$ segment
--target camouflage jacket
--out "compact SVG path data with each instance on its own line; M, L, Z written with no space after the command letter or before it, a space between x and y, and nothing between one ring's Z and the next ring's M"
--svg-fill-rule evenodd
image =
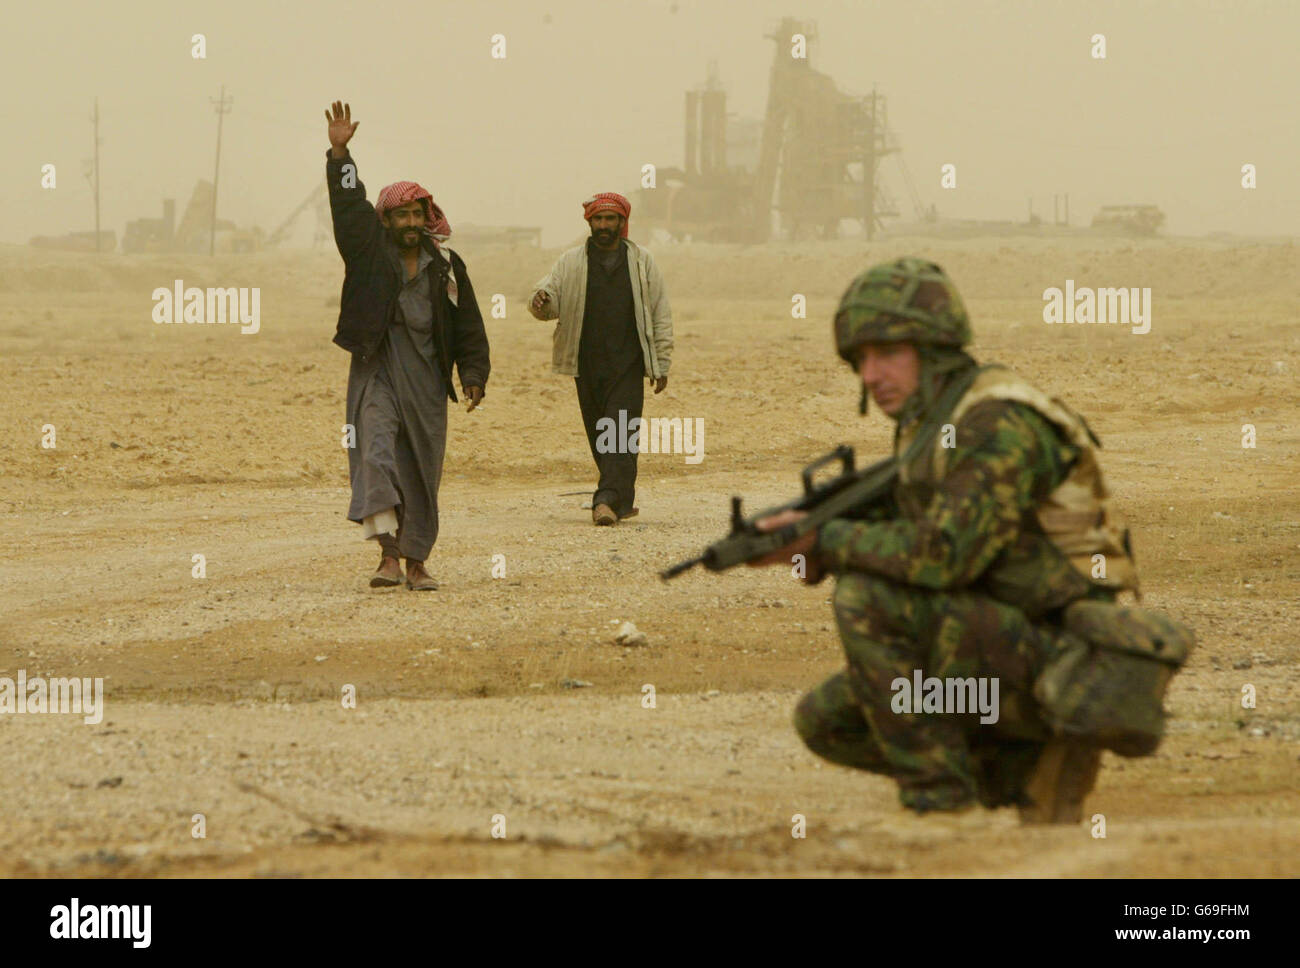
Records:
M1004 400L988 400L973 407L956 426L955 444L946 472L925 503L920 505L896 488L894 507L877 507L867 520L833 520L820 528L815 551L827 572L863 571L902 583L937 590L969 589L1015 605L1034 617L1096 592L1086 577L1077 571L1034 523L1033 510L1064 479L1079 451L1059 437L1050 423L1029 406Z

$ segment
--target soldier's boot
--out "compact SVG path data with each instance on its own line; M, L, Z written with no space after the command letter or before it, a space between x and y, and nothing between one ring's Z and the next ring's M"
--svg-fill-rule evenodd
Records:
M916 814L921 815L929 813L962 813L970 810L977 805L977 798L969 785L954 776L921 783L900 781L899 790L901 804Z
M903 843L932 844L938 839L967 837L972 834L982 834L1002 829L1013 829L1016 824L1015 816L1008 811L993 811L982 809L975 800L968 800L960 804L919 811L913 808L882 816L872 824L877 832L891 836Z
M1083 819L1083 802L1095 784L1101 761L1101 750L1090 744L1071 739L1055 738L1047 744L1025 786L1025 794L1029 802L1019 808L1021 822L1027 824L1050 823L1075 824Z

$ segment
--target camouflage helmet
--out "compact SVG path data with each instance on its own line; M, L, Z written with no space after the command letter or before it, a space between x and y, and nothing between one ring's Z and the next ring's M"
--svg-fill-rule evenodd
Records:
M834 335L839 355L853 366L855 350L863 343L908 341L923 345L959 348L971 341L970 323L963 303L954 285L937 264L919 258L905 257L892 262L878 264L861 273L852 281L841 300L834 319Z

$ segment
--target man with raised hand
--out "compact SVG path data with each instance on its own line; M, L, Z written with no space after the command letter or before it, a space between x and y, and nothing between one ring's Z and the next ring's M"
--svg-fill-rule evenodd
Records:
M582 204L592 234L584 244L566 251L534 289L529 311L540 320L559 319L553 337L553 373L573 376L591 452L600 476L592 501L592 517L595 525L608 526L639 513L634 504L638 449L628 441L639 442L643 434L622 434L641 418L644 399L643 375L654 384L656 395L666 388L673 345L671 310L661 274L650 252L628 239L629 201L618 193L599 193ZM619 432L600 431L601 423Z
M424 566L438 534L438 492L446 443L447 400L458 401L451 382L454 362L471 412L481 403L490 368L488 340L464 262L444 244L452 229L429 193L414 182L399 181L384 188L372 207L347 146L359 124L351 121L350 106L336 101L326 113L329 141L326 172L336 245L346 265L335 343L352 354L347 390L346 419L356 435L348 454L352 495L347 517L363 526L363 537L379 542L382 562L370 581L371 588L402 584L400 557L406 557L406 587L413 590L434 590L439 586Z

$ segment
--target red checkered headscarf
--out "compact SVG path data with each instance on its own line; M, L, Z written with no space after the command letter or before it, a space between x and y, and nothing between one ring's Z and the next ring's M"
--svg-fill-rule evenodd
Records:
M451 228L442 210L433 200L429 192L416 183L408 181L399 181L385 187L380 191L375 207L377 214L382 217L389 210L415 200L421 201L425 214L424 233L438 246L450 236Z
M376 213L381 217L389 210L414 200L420 200L425 213L423 232L433 243L436 250L449 265L451 260L442 244L451 234L451 228L442 210L433 200L429 192L416 183L407 181L400 181L389 185L381 190L375 204ZM455 273L451 270L447 274L447 295L453 305L458 305L458 289Z
M631 206L627 198L619 194L610 192L603 192L595 195L583 202L584 218L589 221L595 214L605 211L614 211L623 216L623 221L619 235L625 239L628 235L628 222Z

